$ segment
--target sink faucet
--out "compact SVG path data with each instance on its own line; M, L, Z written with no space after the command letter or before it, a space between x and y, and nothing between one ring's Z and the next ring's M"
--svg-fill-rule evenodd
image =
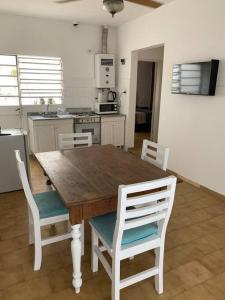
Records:
M49 104L47 104L46 109L46 114L50 113L49 112Z

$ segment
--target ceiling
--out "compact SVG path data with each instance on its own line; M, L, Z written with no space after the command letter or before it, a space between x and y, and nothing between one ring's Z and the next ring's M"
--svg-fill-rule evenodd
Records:
M102 0L83 0L75 2L60 5L55 3L54 4L54 0L0 0L0 13L7 13L21 15L41 17L58 19L71 21L72 22L78 22L92 24L106 25L117 26L121 24L153 11L153 9L149 8L139 5L131 3L125 1L125 8L122 12L118 14L112 19L111 15L102 9ZM159 0L159 2L164 3L168 3L174 0Z

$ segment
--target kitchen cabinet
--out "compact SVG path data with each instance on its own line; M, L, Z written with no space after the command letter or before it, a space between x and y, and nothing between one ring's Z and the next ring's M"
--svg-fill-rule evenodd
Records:
M117 146L123 146L125 141L125 116L120 115L122 116L102 116L101 119L101 143L102 145L111 144Z
M44 124L46 125L41 125L35 126L34 131L34 135L36 147L34 148L37 149L33 152L45 152L55 150L55 141L54 130L54 126L50 124Z
M67 121L68 122L63 124L59 123L54 129L54 133L55 145L57 151L59 149L58 140L58 136L59 134L68 133L73 133L73 121L72 123Z
M45 152L57 150L59 149L58 142L58 134L63 133L73 133L73 119L47 120L36 120L28 119L29 134L30 146L31 152L35 153L40 152Z

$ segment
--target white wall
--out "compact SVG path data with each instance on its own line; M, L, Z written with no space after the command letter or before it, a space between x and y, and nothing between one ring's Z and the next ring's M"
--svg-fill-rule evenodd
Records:
M157 61L161 61L163 60L164 52L164 47L162 46L160 47L144 49L138 51L138 60L141 61L152 61L156 62Z
M129 90L122 98L122 112L126 112L128 121L126 133L126 146L132 146L133 142L132 128L134 120L134 111L133 80L135 71L131 66L131 59L135 60L135 50L147 47L164 44L164 60L159 132L159 142L169 146L171 150L169 162L169 168L189 179L194 181L220 193L225 194L225 141L224 137L225 127L225 65L224 61L225 55L225 20L224 16L225 6L225 0L175 0L151 13L126 24L120 27L118 33L119 57L126 58L127 65L119 67L119 88ZM171 95L171 85L172 67L174 63L188 62L211 59L212 58L221 59L216 97Z
M57 21L37 18L0 14L0 54L18 54L61 57L63 62L64 70L64 94L65 98L64 107L88 107L93 106L94 100L96 93L94 78L94 54L101 52L101 26L81 24L74 28L70 22ZM19 126L18 119L11 114L12 109L8 109L7 117L3 117L6 114L5 109L0 106L0 124L4 127L10 127ZM108 42L108 49L109 53L116 53L117 47L117 42L116 29L110 27ZM32 111L43 110L43 107L25 107L24 114L28 111ZM53 111L56 108L52 107Z

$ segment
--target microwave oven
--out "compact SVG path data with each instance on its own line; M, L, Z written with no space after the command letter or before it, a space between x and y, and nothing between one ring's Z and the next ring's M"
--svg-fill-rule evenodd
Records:
M119 109L118 104L117 102L103 102L105 103L96 102L95 105L94 112L97 114L117 114Z

